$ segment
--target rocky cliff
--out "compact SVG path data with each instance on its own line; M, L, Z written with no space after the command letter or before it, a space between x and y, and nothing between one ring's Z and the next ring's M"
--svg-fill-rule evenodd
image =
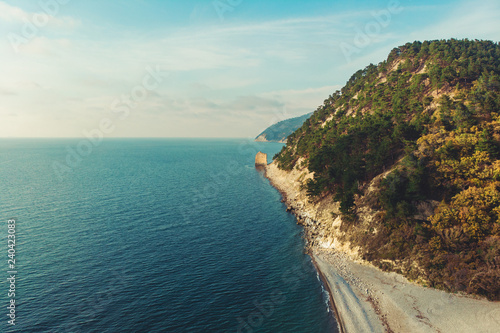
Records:
M500 299L500 150L500 44L487 41L450 40L409 43L393 50L386 61L356 72L342 89L334 93L299 129L289 136L287 144L267 169L268 178L284 195L289 208L305 226L309 246L341 249L355 258L362 258L384 269L398 272L420 283L452 291L463 291L487 296L492 299Z

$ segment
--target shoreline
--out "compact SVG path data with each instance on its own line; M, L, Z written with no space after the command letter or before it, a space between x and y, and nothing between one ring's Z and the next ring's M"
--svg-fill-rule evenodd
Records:
M333 294L330 284L328 280L323 273L318 264L315 258L314 253L306 251L310 258L317 272L324 287L328 293L329 297L329 303L332 310L338 326L339 333L346 333L342 318L337 308ZM273 183L273 180L268 176L267 171L267 167L257 166L255 167L262 171L264 176L270 183L280 194L282 198L281 202L285 203L289 207L288 205L286 192L282 191L277 185ZM291 213L297 218L297 216L293 211ZM291 211L287 208L287 212Z
M341 333L345 333L345 330L343 322L341 317L335 304L335 301L333 297L333 294L327 279L324 275L322 271L320 269L315 259L313 254L309 254L309 255L314 266L329 296L329 302L333 312L338 325L339 331Z
M411 282L399 274L384 272L367 262L360 260L348 245L338 242L337 235L328 235L336 230L330 227L336 223L323 212L332 207L321 204L309 204L301 188L299 179L304 179L303 172L297 171L288 172L280 170L272 163L265 168L264 176L281 195L288 211L295 215L298 224L303 225L306 244L305 252L309 254L318 273L329 294L330 302L341 331L345 333L358 332L475 332L496 333L500 324L500 302L492 302L472 296L448 293L437 289L424 287Z

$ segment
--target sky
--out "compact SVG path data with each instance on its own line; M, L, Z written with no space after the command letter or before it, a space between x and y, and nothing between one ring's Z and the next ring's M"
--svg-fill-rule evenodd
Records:
M314 111L330 95L343 86L353 73L372 63L377 64L386 59L392 48L417 40L464 38L500 41L500 1L365 0L361 1L315 0L305 1L283 0L115 0L20 0L0 1L0 137L84 137L100 131L105 137L254 137L273 123Z

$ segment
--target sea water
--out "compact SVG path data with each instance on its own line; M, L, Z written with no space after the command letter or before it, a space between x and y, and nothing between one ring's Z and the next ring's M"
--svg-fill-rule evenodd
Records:
M304 252L304 243L294 217L286 212L280 196L254 164L255 153L260 150L272 157L283 145L274 143L254 143L248 140L140 139L108 139L94 144L78 139L1 139L0 144L0 233L3 242L0 247L4 260L0 262L1 285L0 331L9 332L336 332L336 324L328 307L327 298L308 257ZM8 219L15 219L15 266L8 267ZM15 301L15 326L8 324L11 300ZM15 296L9 295L11 272L15 269Z

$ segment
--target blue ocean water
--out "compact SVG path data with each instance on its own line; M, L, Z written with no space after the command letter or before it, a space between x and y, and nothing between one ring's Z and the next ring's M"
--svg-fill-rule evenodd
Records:
M336 324L328 308L326 295L307 255L303 253L301 230L292 215L286 213L279 194L253 165L255 153L260 149L271 157L281 149L281 144L248 142L243 140L109 139L94 147L80 147L86 156L77 159L74 154L81 140L74 139L1 139L0 144L0 197L2 252L0 294L0 331L9 332L336 332ZM8 325L8 272L7 221L16 218L16 237L15 326Z

